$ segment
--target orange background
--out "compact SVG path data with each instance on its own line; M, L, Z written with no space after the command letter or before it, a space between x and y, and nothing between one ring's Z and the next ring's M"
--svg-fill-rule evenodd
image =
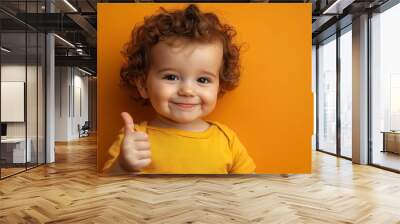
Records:
M220 99L215 110L207 119L219 121L235 131L257 165L256 173L311 173L311 141L313 125L313 109L311 63L312 42L311 37L311 4L219 3L197 4L202 11L211 11L217 14L222 21L234 26L238 33L237 42L246 44L242 56L242 75L239 87ZM135 24L143 21L144 16L152 15L162 6L167 9L174 8L182 9L186 4L133 3L109 4L101 2L98 6L98 59L98 147L97 166L99 172L106 160L107 150L123 125L119 112L129 111L136 122L151 117L152 112L151 108L144 108L130 98L128 90L119 88L119 72L123 59L120 53L123 45L129 40L130 34Z

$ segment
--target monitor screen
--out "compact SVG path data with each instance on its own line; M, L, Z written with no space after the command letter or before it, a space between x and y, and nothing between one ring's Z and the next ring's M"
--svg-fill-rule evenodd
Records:
M7 136L7 124L5 123L1 123L1 136Z

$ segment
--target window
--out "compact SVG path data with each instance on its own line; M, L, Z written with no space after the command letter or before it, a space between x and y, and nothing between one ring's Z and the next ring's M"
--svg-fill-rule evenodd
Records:
M389 168L391 169L400 170L400 155L393 152L393 150L387 148L384 144L391 144L396 148L400 147L400 141L394 140L400 137L400 133L390 133L393 131L400 131L400 65L399 61L400 55L400 31L398 28L398 23L400 20L400 3L382 13L374 14L371 20L371 98L371 125L372 149L371 158L372 164ZM392 140L385 137L393 138Z
M340 123L340 136L341 142L340 152L341 156L352 158L352 37L351 26L344 29L340 37Z
M324 151L332 153L336 153L336 37L335 35L319 45L318 52L318 122L318 149Z

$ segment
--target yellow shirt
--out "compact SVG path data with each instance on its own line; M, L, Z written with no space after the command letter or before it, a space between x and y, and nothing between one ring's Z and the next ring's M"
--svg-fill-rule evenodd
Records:
M200 132L187 131L171 128L163 128L148 126L146 121L139 124L135 124L135 130L148 133L151 153L151 164L139 173L164 174L217 174L240 173L255 173L255 164L240 141L237 136L232 130L225 126L216 122L207 122L211 124L207 130ZM122 130L118 136L118 138L108 150L108 154L109 158L106 162L103 171L111 170L114 165L116 164L124 134Z

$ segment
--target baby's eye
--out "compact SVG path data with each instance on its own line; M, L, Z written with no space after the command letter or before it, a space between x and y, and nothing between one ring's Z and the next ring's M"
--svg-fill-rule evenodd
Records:
M211 81L209 78L205 77L200 77L197 81L204 84L210 83Z
M170 74L166 74L168 75L164 75L163 78L164 79L173 81L178 80L178 77L176 75Z

